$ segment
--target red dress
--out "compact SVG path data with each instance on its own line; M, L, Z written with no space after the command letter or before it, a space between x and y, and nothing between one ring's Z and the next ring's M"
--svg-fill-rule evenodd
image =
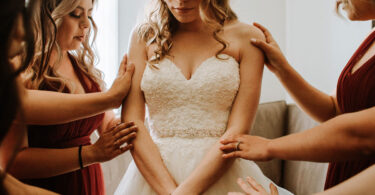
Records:
M337 101L342 113L348 113L355 112L370 108L375 106L375 55L373 56L364 64L352 74L351 72L353 67L360 58L368 49L375 39L375 31L373 31L360 46L351 58L339 77L337 88ZM362 171L375 163L375 154L363 160L330 163L328 170L325 186L325 190L340 183Z
M77 157L78 155L78 145L90 145L90 136L93 131L97 129L102 122L104 114L100 114L95 116L59 125L37 126L29 126L28 133L28 137L29 147L40 148L66 148L77 147ZM26 183L53 191L65 195L100 195L105 194L104 182L100 164L93 164L81 170L78 170L53 177L40 179L34 179L24 180ZM85 82L83 74L77 66L75 59L70 56L75 72L79 79L86 93L97 92L101 90L97 83L90 79L91 87ZM47 90L50 90L49 87L43 87ZM68 92L68 90L64 90L64 92ZM77 160L77 166L79 163Z

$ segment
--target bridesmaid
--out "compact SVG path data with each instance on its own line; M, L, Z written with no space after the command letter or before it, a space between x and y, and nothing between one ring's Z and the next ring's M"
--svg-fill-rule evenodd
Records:
M54 195L54 193L22 183L6 172L12 164L14 157L16 156L20 146L20 141L25 135L26 127L22 121L23 111L23 95L20 89L20 84L17 78L20 72L25 69L34 53L33 48L33 38L30 27L29 15L32 10L33 0L28 1L28 7L25 7L25 0L4 0L0 2L0 18L2 18L0 25L0 99L0 123L1 127L0 136L0 194L29 194ZM10 60L23 51L25 51L24 56L25 58L22 62L23 66L15 67Z
M285 58L268 30L259 24L254 24L266 34L267 41L252 40L253 44L263 50L267 57L267 66L279 79L302 109L307 112L310 116L323 123L315 128L296 134L272 140L251 136L244 136L221 141L226 145L221 148L230 154L224 154L224 158L240 157L252 160L268 160L274 158L280 158L288 160L304 160L330 162L325 185L326 190L344 181L369 167L375 163L375 125L374 121L375 109L375 31L373 30L354 53L339 77L336 94L332 96L325 94L311 86L295 71ZM337 0L337 9L342 5L343 10L347 12L348 18L353 21L375 20L375 0ZM234 143L240 143L239 151L233 151Z
M114 113L110 111L103 114L94 115L74 121L72 116L67 116L64 124L44 126L30 126L28 132L28 139L24 141L23 148L15 160L10 172L27 183L45 188L63 194L105 194L104 183L101 168L98 163L110 160L133 147L130 142L135 136L136 128L133 123L119 124L120 120L114 117ZM94 1L90 0L40 0L38 6L39 13L35 14L33 19L36 35L36 56L24 75L24 82L28 89L51 91L74 94L97 93L103 89L103 82L99 71L93 66L95 55L90 47L90 33L97 30L91 17ZM92 145L89 138L91 133L98 128L101 135L98 141ZM79 107L77 111L87 115L88 111ZM128 82L123 84L127 86L123 93L127 93L130 86ZM56 112L60 112L60 108L66 105L56 105ZM40 124L46 121L38 121L34 124ZM129 67L128 71L132 73L133 68ZM55 117L55 123L60 123ZM125 66L125 59L121 67ZM53 112L49 115L58 115ZM66 104L71 106L70 102Z

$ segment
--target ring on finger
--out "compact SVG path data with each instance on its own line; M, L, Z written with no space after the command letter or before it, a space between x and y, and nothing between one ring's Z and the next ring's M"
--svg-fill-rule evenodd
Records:
M235 150L238 151L241 149L239 147L241 143L241 141L239 141L236 143Z

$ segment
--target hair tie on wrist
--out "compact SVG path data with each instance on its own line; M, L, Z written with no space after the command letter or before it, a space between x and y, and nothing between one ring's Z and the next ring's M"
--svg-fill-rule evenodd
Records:
M78 156L80 168L81 169L85 168L83 166L81 151L82 151L82 145L80 145L78 151Z

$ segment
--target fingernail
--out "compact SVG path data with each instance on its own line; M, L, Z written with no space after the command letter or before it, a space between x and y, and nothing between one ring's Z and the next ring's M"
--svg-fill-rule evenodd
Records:
M254 38L252 38L249 40L253 43L256 43L258 41Z

